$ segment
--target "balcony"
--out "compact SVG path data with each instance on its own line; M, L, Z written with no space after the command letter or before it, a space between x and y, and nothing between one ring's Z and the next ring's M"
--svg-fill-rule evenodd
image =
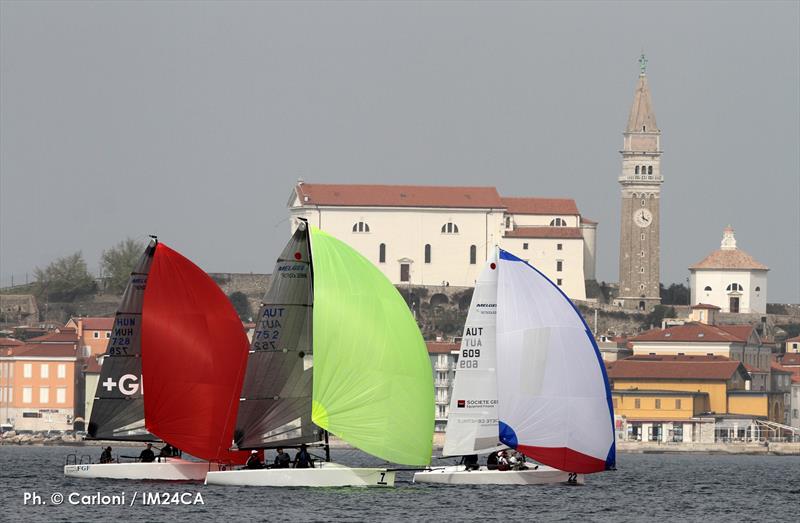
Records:
M437 371L445 371L454 370L455 368L455 364L453 363L442 363L436 362L434 365L434 369Z
M451 384L451 380L435 380L434 383L435 387L440 388L449 388Z
M449 403L449 398L443 397L438 397L435 399L435 403L438 405L448 405Z

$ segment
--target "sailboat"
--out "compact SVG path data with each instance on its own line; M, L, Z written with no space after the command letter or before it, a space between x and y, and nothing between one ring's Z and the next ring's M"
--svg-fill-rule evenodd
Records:
M354 468L331 462L327 442L328 432L362 451L389 462L420 467L430 464L434 421L432 370L424 341L405 301L383 274L362 255L332 236L301 221L277 261L252 340L235 433L236 446L240 449L267 449L296 447L305 444L323 445L327 455L309 468L277 468L209 472L205 484L226 485L331 487L336 486L394 486L395 470L386 467Z
M64 465L65 476L86 478L181 480L203 480L208 470L245 462L247 453L230 450L249 344L241 322L229 300L209 276L190 261L164 244L152 239L134 269L118 309L102 367L88 429L90 439L101 440L153 442L164 441L186 453L206 461L193 461L175 457L158 458L157 462L75 463ZM144 393L144 376L147 382L147 394Z
M442 456L466 456L510 449L536 461L519 470L491 470L486 467L468 471L465 465L438 467L415 473L413 482L451 484L542 484L555 483L584 484L584 474L613 469L615 464L614 419L609 387L604 365L591 332L579 312L559 287L531 265L500 248L497 257L487 262L477 281L464 330L449 410Z

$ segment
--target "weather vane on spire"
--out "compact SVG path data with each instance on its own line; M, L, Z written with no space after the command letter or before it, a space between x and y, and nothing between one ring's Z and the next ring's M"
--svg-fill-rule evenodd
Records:
M646 69L648 61L643 52L642 53L638 61L640 65L640 74L643 75L646 73Z

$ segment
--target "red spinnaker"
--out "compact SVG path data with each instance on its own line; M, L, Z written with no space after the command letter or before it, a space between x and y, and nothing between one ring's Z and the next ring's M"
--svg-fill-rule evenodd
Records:
M243 326L228 298L206 273L180 254L160 242L156 247L144 295L141 342L145 419L146 429L179 449L202 459L245 463L248 453L230 451L249 345Z

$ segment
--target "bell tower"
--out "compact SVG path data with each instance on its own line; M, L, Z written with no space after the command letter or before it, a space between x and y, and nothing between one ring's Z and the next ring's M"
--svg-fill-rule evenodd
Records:
M626 128L623 133L622 172L618 179L621 187L621 220L619 266L619 290L618 299L625 308L648 311L660 302L660 191L663 180L660 165L662 152L660 144L661 132L657 126L646 74L647 59L643 53L639 60L640 72Z

